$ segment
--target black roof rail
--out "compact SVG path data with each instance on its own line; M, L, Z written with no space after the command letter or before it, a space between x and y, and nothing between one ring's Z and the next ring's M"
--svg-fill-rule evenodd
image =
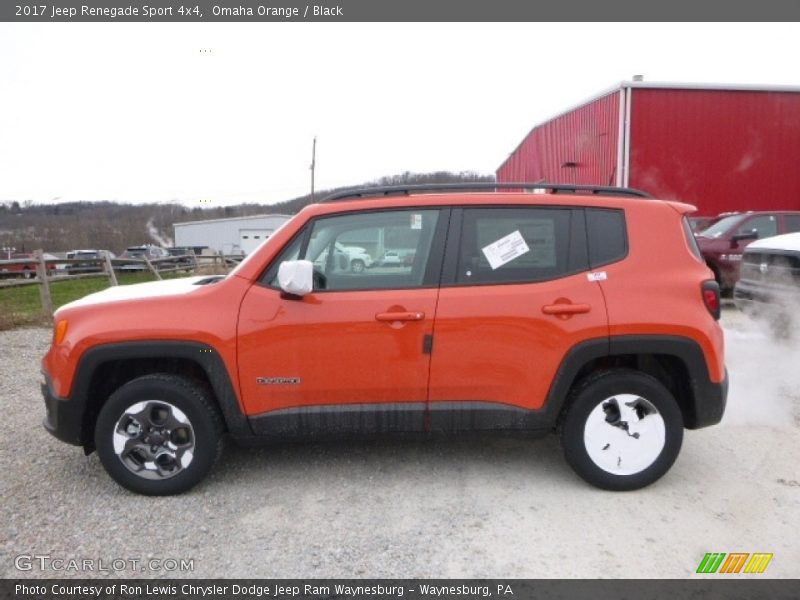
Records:
M623 187L568 184L554 184L543 182L461 182L457 183L433 184L419 184L400 186L386 186L359 188L350 188L335 192L320 200L321 203L357 198L372 198L399 195L408 195L416 193L452 191L474 191L487 190L496 191L505 189L516 190L542 190L552 193L586 193L595 195L628 196L644 198L652 198L648 193L636 189Z

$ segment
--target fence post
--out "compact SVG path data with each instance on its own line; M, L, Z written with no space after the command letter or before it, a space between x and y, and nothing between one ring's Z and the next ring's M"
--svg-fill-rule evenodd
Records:
M53 308L48 279L46 261L45 263L43 249L34 251L34 255L37 260L36 268L38 277L40 281L39 286L40 297L43 311L48 318L52 319L53 315Z
M145 253L143 258L147 266L150 270L155 276L158 280L162 280L162 278L158 272L149 260Z
M111 262L109 254L106 250L102 252L104 259L105 269L109 277L110 282L112 286L118 286L118 283L113 266Z
M229 270L223 251L219 251L219 255L223 272L223 273L228 274Z

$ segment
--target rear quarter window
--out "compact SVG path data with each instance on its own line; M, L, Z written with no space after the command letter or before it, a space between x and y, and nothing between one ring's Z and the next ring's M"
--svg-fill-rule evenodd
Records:
M589 262L592 269L623 259L628 253L628 243L624 212L617 209L606 209L586 208L587 237L589 250Z
M688 217L684 216L682 220L683 224L684 233L688 247L692 253L700 262L704 262L703 258L695 237L690 223Z

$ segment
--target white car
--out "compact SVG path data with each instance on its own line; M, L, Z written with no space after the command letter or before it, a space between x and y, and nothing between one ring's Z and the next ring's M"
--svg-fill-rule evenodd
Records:
M345 246L339 243L335 244L333 269L336 271L350 271L354 273L360 273L373 265L373 259L363 248L352 246ZM326 247L314 261L316 267L324 270L328 257L328 250Z
M781 337L789 335L792 329L800 325L798 310L800 306L800 233L789 233L759 240L747 246L744 252L739 279L734 290L734 302L739 309L754 317L765 320L773 327L773 331Z
M347 254L349 259L349 267L352 272L357 273L363 272L365 268L370 268L373 264L373 258L368 254L364 248L353 246L344 246L337 244L337 250L341 250Z

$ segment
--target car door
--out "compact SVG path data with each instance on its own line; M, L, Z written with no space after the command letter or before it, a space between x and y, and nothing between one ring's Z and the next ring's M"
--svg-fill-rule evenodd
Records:
M520 410L541 410L563 359L574 345L591 339L603 344L608 332L605 305L597 280L603 274L588 271L584 214L582 209L519 206L458 209L454 212L436 318L429 394L432 429L520 427Z
M448 211L429 208L349 213L314 219L290 242L256 285L250 288L241 305L238 338L239 374L244 406L256 431L273 431L277 428L298 431L363 429L386 430L418 430L423 426L430 362L426 339L432 334ZM357 245L370 251L373 257L381 255L386 247L413 247L419 260L403 268L378 266L358 271L341 269L337 262L337 245ZM288 297L277 286L277 269L282 260L305 259L314 263L314 290L301 298Z

